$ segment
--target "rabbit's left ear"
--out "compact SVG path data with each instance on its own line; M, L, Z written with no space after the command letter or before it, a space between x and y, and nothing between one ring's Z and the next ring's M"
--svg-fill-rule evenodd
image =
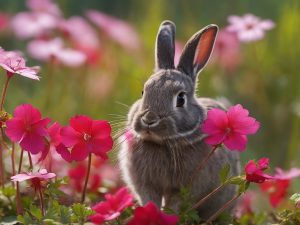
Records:
M173 22L169 21L163 21L160 26L157 36L156 42L155 53L155 68L156 70L163 69L173 69L174 67L175 42L175 26Z
M191 76L192 80L195 81L197 75L200 70L204 68L209 59L212 52L216 37L218 30L218 25L209 25L204 28L192 36L185 46L177 67L177 69L185 73L189 76Z

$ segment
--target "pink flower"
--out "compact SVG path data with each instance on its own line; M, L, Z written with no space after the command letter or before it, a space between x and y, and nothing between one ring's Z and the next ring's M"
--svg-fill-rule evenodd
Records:
M111 136L111 128L110 124L106 121L102 120L93 120L87 116L82 115L70 118L70 126L64 127L61 129L62 143L67 147L72 149L70 154L72 159L78 161L84 160L90 153L94 153L104 159L107 159L107 152L112 148L113 142Z
M87 165L82 163L83 164L79 163L75 167L68 170L68 175L70 179L70 184L76 191L80 193L83 191L83 187L87 172ZM91 172L89 182L88 180L88 185L87 187L89 191L94 192L98 192L98 188L101 186L101 182L102 180L98 170L96 169L98 168L93 168Z
M11 180L14 182L21 182L26 180L30 180L32 184L32 185L35 189L36 190L42 188L42 182L52 178L56 177L56 174L52 173L48 173L46 169L43 169L38 172L34 173L31 172L18 174L16 175L11 177Z
M103 30L105 34L106 34L115 41L117 42L125 48L131 50L135 50L139 49L140 45L140 42L139 37L137 33L132 26L127 23L124 21L113 17L98 11L94 10L89 10L86 12L86 16L102 30Z
M249 116L249 112L245 109L239 104L229 108L227 112L217 108L212 109L208 111L206 120L203 122L201 130L208 135L204 140L208 144L216 146L223 143L228 149L241 151L245 150L247 141L247 135L251 134L255 134L259 128L259 123L253 118Z
M30 56L38 60L45 61L55 60L67 66L72 67L76 67L80 66L84 64L86 60L86 56L82 53L79 51L67 48L64 48L64 44L62 40L60 38L56 38L52 40L34 40L29 43L27 47L27 50Z
M26 3L28 8L32 11L37 12L41 12L46 13L59 17L61 16L61 11L57 5L51 0L27 0Z
M268 30L272 29L275 25L273 21L269 20L262 20L258 17L255 16L251 14L245 14L245 15L241 17L233 15L229 16L228 20L230 24L226 29L231 32L235 32L236 33L239 40L243 42L248 42L255 41L259 40L263 38L265 34L265 31Z
M276 168L275 171L275 173L274 178L278 180L291 180L295 178L300 176L300 168L292 168L288 171L284 171L280 168Z
M52 15L46 13L36 12L21 12L16 15L16 16L12 18L11 25L12 30L16 37L20 39L26 39L34 37L40 37L44 36L57 27L58 23L58 19Z
M105 195L105 201L99 203L92 207L92 209L97 213L90 217L91 221L98 224L107 221L113 220L121 215L122 212L127 208L133 205L133 197L125 187L123 187L118 190L114 195L108 194Z
M231 71L235 69L239 64L241 60L240 43L235 33L229 32L223 29L219 32L214 48L213 55L213 61L218 63L222 67L226 70Z
M269 159L267 158L261 158L261 159L257 161L257 163L256 164L254 160L251 160L247 163L245 167L246 179L247 181L257 183L262 183L269 179L274 179L274 177L264 173L264 169L265 171L268 167L269 163Z
M154 203L150 202L143 207L139 207L135 209L133 219L131 219L127 225L154 225L152 224L159 225L176 225L179 220L179 218L175 215L168 215L161 211L156 207Z
M0 53L0 65L3 69L7 71L7 75L10 76L14 74L18 74L22 76L27 77L31 79L39 80L39 77L37 76L38 70L39 72L39 67L27 67L25 63L25 59L21 56L21 54L15 51L5 51L1 50Z
M50 123L50 119L46 118L45 119L41 118L41 114L38 109L35 108L29 104L24 104L15 108L13 118L6 122L6 135L14 142L18 142L23 149L32 153L32 154L36 154L42 151L46 146L45 137L47 134L47 130L46 126Z
M256 198L256 192L251 191L247 191L244 195L242 195L237 204L234 211L236 213L234 213L237 218L241 218L243 215L248 214L252 215L254 212L253 207L253 203Z

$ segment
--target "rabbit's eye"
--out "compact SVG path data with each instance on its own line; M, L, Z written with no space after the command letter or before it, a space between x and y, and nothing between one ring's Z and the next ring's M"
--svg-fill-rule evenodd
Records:
M184 92L180 92L177 97L176 107L183 107L183 106L185 103L185 93Z

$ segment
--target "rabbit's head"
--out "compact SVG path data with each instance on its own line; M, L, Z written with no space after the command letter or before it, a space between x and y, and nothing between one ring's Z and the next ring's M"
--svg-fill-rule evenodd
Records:
M210 57L214 44L218 29L217 25L211 25L207 26L192 36L185 46L181 56L177 67L174 66L175 42L175 25L169 21L164 21L160 26L157 36L155 54L155 73L148 79L144 85L143 94L142 98L133 106L129 118L130 127L143 139L160 141L166 139L170 139L186 135L198 129L201 122L204 116L204 110L197 102L195 95L195 86L198 72L203 69Z

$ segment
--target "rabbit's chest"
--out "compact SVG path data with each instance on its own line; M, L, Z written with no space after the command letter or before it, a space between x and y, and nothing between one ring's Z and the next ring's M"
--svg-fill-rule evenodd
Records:
M196 165L194 162L195 160L191 159L187 153L186 149L180 149L170 148L167 146L161 146L150 143L142 143L140 148L136 151L132 151L131 161L132 169L137 173L139 177L143 177L143 180L163 189L177 188L187 183L190 176L192 172Z

